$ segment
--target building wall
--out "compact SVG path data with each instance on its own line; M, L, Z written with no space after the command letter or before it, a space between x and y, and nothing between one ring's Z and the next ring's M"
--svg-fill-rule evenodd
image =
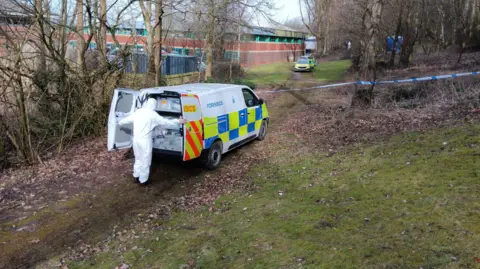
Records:
M225 60L231 60L233 56L234 61L239 61L238 52L240 52L240 63L244 66L249 66L281 62L287 61L294 54L297 56L303 53L305 46L304 42L298 37L268 37L249 35L243 35L240 44L240 48L238 48L238 42L230 41L226 41L224 45L225 55ZM167 52L175 51L181 54L201 56L201 50L205 48L205 41L191 38L177 38L167 37L163 43L163 48L167 48ZM134 36L127 34L119 33L115 36L121 46L127 45L145 49L146 43L146 35L140 35ZM24 38L26 28L20 25L16 26L2 26L7 27L17 35L20 41ZM0 38L0 56L8 54L9 49L5 41ZM111 35L107 34L107 47L111 48L114 47L114 41ZM76 44L76 35L70 34L70 43L75 46ZM93 48L97 47L93 38L90 47ZM88 31L85 31L84 38L89 39Z
M225 59L230 61L232 56L238 62L238 52L240 52L240 62L242 66L252 66L279 62L292 61L304 53L305 45L303 40L296 39L272 38L270 42L264 41L244 41L240 42L240 50L238 47L238 42L226 41L224 45L225 55ZM201 50L205 48L205 42L201 40L186 38L166 38L161 46L169 52L176 51L180 54L184 54L200 56ZM126 45L137 46L137 48L145 48L146 44L146 37L142 36L131 36L119 34L115 36L121 46ZM107 35L107 44L109 47L114 45L114 40L111 35ZM85 35L86 40L89 35Z

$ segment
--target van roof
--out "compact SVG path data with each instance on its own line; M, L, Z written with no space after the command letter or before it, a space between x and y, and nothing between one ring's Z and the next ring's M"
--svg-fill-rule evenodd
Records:
M188 94L207 95L207 94L226 90L234 88L243 87L248 87L246 86L230 84L223 84L201 83L196 83L194 84L186 84L174 86L158 87L142 89L141 92L144 93L160 93L166 91L172 91L177 92L181 94Z

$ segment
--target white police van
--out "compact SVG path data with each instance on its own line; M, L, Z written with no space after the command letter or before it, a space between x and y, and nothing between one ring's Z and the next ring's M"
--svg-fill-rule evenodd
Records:
M188 84L177 86L149 88L138 91L127 89L115 89L110 110L108 125L108 150L124 149L132 146L133 124L117 126L117 122L134 112L149 98L155 98L158 102L156 111L159 115L169 118L178 118L182 116L188 121L183 125L179 125L174 128L166 129L159 127L154 130L153 147L154 153L162 155L177 156L186 161L192 160L200 157L209 169L218 168L223 154L256 139L263 140L266 136L269 119L268 111L265 103L247 86L227 84Z

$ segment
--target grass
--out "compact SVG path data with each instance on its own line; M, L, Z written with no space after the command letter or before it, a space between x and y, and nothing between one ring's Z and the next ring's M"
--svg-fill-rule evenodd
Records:
M276 64L271 64L252 67L247 69L247 75L246 79L253 82L258 85L263 86L274 86L285 85L293 81L289 80L291 79L294 63L274 63ZM315 69L315 71L311 73L298 73L299 79L296 84L302 85L302 82L315 83L322 83L342 80L345 72L351 65L351 60L340 60L338 61L332 61L319 63Z
M319 82L338 81L342 80L345 72L351 65L351 60L339 60L337 61L331 61L318 64L314 72L314 76Z
M251 81L258 85L264 86L267 85L281 85L286 84L290 77L292 71L293 63L283 62L281 63L277 63L252 67L247 69L247 74L246 79Z
M358 145L331 157L320 154L309 154L279 166L275 161L276 156L252 170L249 175L256 187L253 193L237 193L219 198L213 208L205 208L195 213L177 212L163 225L163 229L128 243L127 251L122 254L117 250L126 244L115 241L109 244L112 250L87 260L69 264L68 268L114 268L122 261L136 268L480 268L473 258L480 256L480 191L478 151L480 144L480 126L474 125L423 133L408 133L374 145Z

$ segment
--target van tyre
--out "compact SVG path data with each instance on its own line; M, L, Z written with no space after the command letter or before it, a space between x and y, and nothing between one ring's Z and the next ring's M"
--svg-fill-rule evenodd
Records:
M223 149L223 146L221 141L217 140L218 141L214 142L210 148L202 158L203 158L203 162L206 168L213 170L219 167L221 162Z
M267 121L264 120L261 125L257 139L257 140L262 141L264 140L267 134L267 129L268 125Z

